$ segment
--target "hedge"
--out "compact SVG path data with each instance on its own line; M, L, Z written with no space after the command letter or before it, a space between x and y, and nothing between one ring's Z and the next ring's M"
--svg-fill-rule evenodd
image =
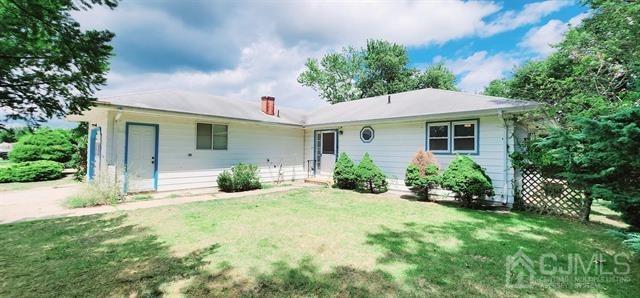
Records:
M44 128L38 130L32 134L28 134L21 137L9 154L9 159L15 162L22 162L44 160L56 161L63 163L70 161L74 152L74 149L69 132L61 129L50 129Z
M0 168L0 183L19 182L26 182L52 180L61 178L64 168L63 164L55 161L40 160L40 161L25 162L13 164L5 168Z

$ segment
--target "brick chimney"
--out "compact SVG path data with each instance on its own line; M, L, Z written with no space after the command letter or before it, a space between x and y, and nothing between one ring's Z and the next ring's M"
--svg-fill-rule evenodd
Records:
M261 108L262 112L268 115L275 115L275 98L271 96L262 96L261 99Z

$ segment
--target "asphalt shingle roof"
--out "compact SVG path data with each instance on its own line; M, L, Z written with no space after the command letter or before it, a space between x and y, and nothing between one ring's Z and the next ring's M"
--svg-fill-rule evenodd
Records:
M303 121L304 115L302 112L284 107L279 107L276 100L276 108L280 110L280 117L268 115L261 111L261 103L259 98L254 101L232 99L225 97L193 92L174 90L158 90L152 91L100 98L99 103L128 107L185 113L209 116L215 116L227 118L296 125L301 125Z
M497 111L528 110L538 107L539 103L451 91L427 88L388 95L378 96L321 107L307 112L303 112L278 105L276 99L276 108L279 112L280 117L267 115L261 112L259 99L252 101L231 99L224 97L192 92L171 90L161 90L101 98L100 103L120 106L212 116L255 121L294 125L303 125L307 126L362 121L444 115L449 114Z
M431 116L470 112L527 109L532 109L538 107L539 103L453 91L427 88L417 90L356 100L319 108L310 113L305 120L305 125L313 125L399 118L404 118L424 116Z

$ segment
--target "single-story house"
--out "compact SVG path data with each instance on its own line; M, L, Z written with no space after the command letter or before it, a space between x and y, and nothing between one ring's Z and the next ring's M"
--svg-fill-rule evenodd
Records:
M468 154L485 169L493 181L496 195L493 199L505 203L513 202L513 189L514 171L510 164L509 154L514 150L518 128L512 120L512 115L537 109L538 103L459 92L431 89L423 89L345 102L304 111L276 106L275 98L268 96L249 101L183 91L161 90L101 98L94 107L82 114L68 117L73 121L87 121L90 125L88 153L88 180L107 177L116 178L126 192L161 191L209 187L215 187L217 174L240 162L257 164L263 181L279 181L305 179L309 177L330 177L339 153L345 152L357 162L367 152L388 177L391 189L406 189L403 182L406 168L416 151L423 149L433 152L444 168L458 154Z

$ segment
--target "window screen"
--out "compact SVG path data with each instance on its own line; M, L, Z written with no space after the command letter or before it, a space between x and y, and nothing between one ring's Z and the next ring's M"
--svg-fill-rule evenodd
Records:
M228 137L228 126L226 125L213 125L213 149L216 150L225 150L227 149Z
M196 127L197 132L196 149L212 149L212 125L210 124L197 123L197 129Z
M335 154L335 133L323 133L322 136L322 154Z
M428 134L429 140L428 150L433 151L448 151L449 147L449 124L433 124L435 125L430 124L428 128L430 133Z
M454 123L453 148L454 151L476 151L476 123Z

